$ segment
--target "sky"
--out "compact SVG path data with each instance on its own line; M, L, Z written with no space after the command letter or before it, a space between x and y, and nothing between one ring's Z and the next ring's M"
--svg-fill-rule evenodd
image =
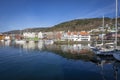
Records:
M0 32L3 32L13 30L20 30L28 28L41 27L51 27L60 23L76 19L92 18L101 17L104 15L106 17L115 17L115 0L0 0ZM120 2L119 0L118 1Z

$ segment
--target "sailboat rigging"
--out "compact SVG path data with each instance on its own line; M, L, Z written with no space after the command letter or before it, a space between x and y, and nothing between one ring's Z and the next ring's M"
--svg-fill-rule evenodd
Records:
M116 13L115 26L116 30L115 37L115 49L117 49L117 36L118 28L117 23L118 11L118 0L116 0Z
M114 58L119 61L120 61L120 50L118 50L117 43L118 42L117 38L118 34L117 36L118 28L117 22L118 14L118 0L116 0L116 16L115 25L116 29L115 40L115 53L113 53Z
M116 0L116 12L115 25L116 33L115 34L115 38L114 45L115 43L115 48L111 49L104 49L103 47L102 45L101 48L103 48L103 49L99 50L101 49L95 49L95 53L98 54L102 54L105 55L103 54L111 55L115 55L116 58L116 54L119 54L119 58L120 56L120 50L118 50L117 45L117 41L118 43L117 38L117 34L118 30L117 25L118 27L117 23L118 11L118 0ZM103 27L104 25L104 16L103 18ZM102 43L103 45L103 40L104 40L102 35ZM118 59L118 56L117 57Z
M104 45L104 34L103 36L104 32L104 15L103 17L103 21L102 28L103 26L102 37L102 45Z

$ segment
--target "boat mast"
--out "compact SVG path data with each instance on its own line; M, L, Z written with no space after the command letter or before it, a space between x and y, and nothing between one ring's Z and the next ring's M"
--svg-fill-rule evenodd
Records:
M104 32L104 15L103 17L103 21L102 28L103 26L102 38L102 44L103 46L104 35L103 36Z
M116 30L115 37L115 45L116 47L115 48L117 49L117 31L118 33L117 27L117 23L118 11L118 0L116 0L116 13L115 26Z

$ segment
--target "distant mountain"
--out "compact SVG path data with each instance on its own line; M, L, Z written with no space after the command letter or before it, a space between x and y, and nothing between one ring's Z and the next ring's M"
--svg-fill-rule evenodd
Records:
M72 31L80 31L85 30L86 31L97 28L101 26L102 26L103 22L102 20L104 19L101 18L91 18L87 19L77 19L65 22L61 23L51 27L45 28L32 28L21 30L21 32L40 32L41 30L41 32L56 31L69 31L67 30ZM105 22L105 26L107 23L107 26L114 26L115 24L115 19L110 18L106 17L105 19L104 17ZM4 33L14 33L15 34L20 33L20 30L15 30L6 32ZM120 23L120 17L118 20L118 23Z

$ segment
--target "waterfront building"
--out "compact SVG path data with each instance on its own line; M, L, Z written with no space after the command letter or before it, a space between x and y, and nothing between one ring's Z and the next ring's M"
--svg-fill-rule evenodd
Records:
M39 39L42 39L43 37L43 36L42 32L40 32L37 34Z
M4 39L5 40L10 40L10 36L8 36L6 35Z
M1 34L0 35L0 40L4 40L5 36Z
M91 37L89 33L87 31L75 32L77 31L72 32L68 31L69 32L65 33L64 32L63 39L73 41L90 41Z
M35 38L37 36L35 32L24 32L23 34L24 38Z
M81 31L79 37L80 37L80 41L90 41L91 37L89 33L85 31Z
M43 39L54 39L55 35L54 36L54 32L43 32Z

